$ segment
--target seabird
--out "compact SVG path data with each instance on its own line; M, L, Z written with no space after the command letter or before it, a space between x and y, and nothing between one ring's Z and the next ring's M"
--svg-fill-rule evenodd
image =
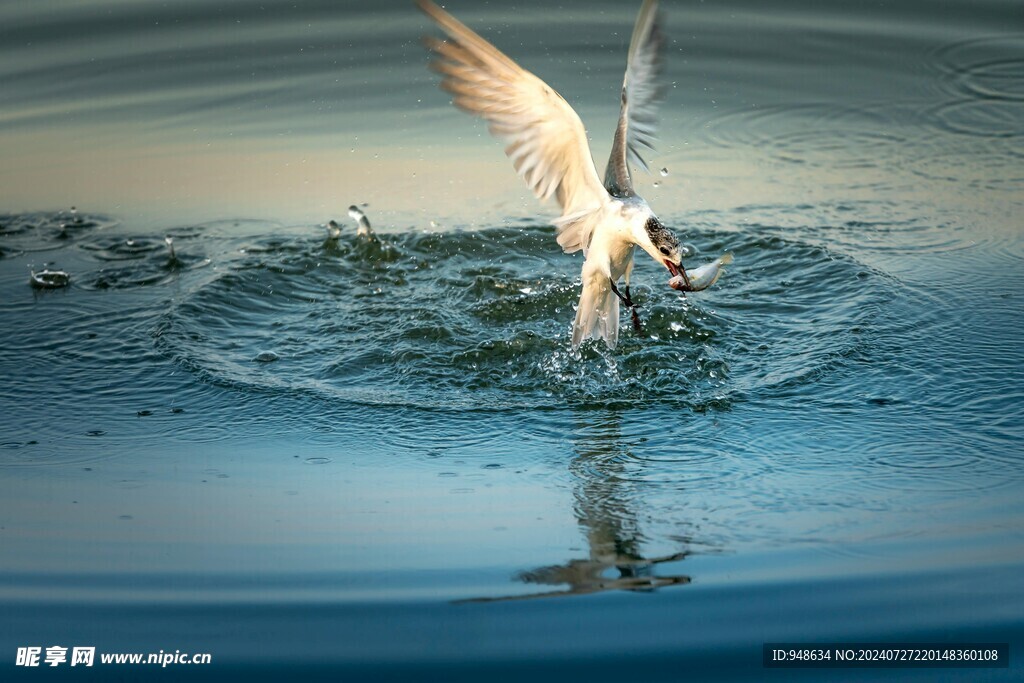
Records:
M682 264L683 249L674 234L660 222L645 200L635 193L628 165L648 168L639 151L653 149L655 125L654 109L660 93L658 83L663 43L656 0L644 0L634 27L621 94L621 111L603 184L599 178L587 140L586 131L577 113L556 91L430 0L416 0L417 5L447 33L447 40L425 37L425 44L437 57L430 66L442 76L441 88L452 94L454 105L489 122L489 131L506 142L505 153L539 199L555 197L563 212L555 222L558 243L567 254L583 250L582 289L572 333L572 346L576 348L587 338L603 339L613 349L618 341L619 301L631 308L634 326L640 331L639 318L628 288L637 245L676 277L681 275L684 291L690 286ZM625 283L621 293L617 285L620 279Z

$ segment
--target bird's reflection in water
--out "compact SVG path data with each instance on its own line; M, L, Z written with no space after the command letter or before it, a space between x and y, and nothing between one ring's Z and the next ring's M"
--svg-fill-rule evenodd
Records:
M634 508L639 483L627 480L624 470L633 459L630 440L622 436L621 414L615 411L578 412L573 438L576 454L569 466L577 481L574 492L576 517L585 534L589 552L588 557L572 559L563 564L542 567L517 573L516 578L524 583L555 587L555 590L516 596L474 599L469 602L528 599L588 594L611 590L652 591L662 587L690 584L690 576L659 573L659 565L681 561L689 554L686 550L664 556L646 557L641 550L644 539Z

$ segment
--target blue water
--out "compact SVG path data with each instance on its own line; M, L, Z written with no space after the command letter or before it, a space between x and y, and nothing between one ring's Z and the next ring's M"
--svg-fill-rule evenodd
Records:
M211 666L174 669L182 679L380 678L419 679L625 678L1015 680L1024 636L1024 306L1024 13L1018 3L664 3L669 47L659 149L636 186L701 263L729 250L736 260L713 289L685 296L666 287L665 269L640 259L633 280L645 331L637 336L624 318L619 348L569 345L581 260L556 248L551 208L536 204L482 125L449 106L418 39L432 29L410 3L64 1L0 6L0 481L0 663L4 677L45 678L43 671L13 668L18 646L85 645L107 652L210 651ZM609 148L634 6L629 3L479 5L447 7L563 93L588 125L599 166ZM1011 669L777 671L760 668L764 641L1010 642ZM34 290L28 275L47 266L70 273L68 288ZM360 241L345 211L362 204L381 239ZM146 667L105 667L74 677L148 679ZM346 225L336 241L323 226L332 217Z

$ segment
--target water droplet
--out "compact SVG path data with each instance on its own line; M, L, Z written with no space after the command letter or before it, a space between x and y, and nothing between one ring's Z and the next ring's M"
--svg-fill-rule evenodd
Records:
M660 170L660 175L663 177L667 177L669 174L668 168L664 167Z

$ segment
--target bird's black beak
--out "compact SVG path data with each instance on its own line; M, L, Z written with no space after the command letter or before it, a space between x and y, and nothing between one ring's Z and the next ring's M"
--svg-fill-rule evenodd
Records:
M680 291L693 291L687 275L684 268L681 264L677 266L670 261L666 260L663 262L673 277L681 276L684 286L683 288L676 288Z

